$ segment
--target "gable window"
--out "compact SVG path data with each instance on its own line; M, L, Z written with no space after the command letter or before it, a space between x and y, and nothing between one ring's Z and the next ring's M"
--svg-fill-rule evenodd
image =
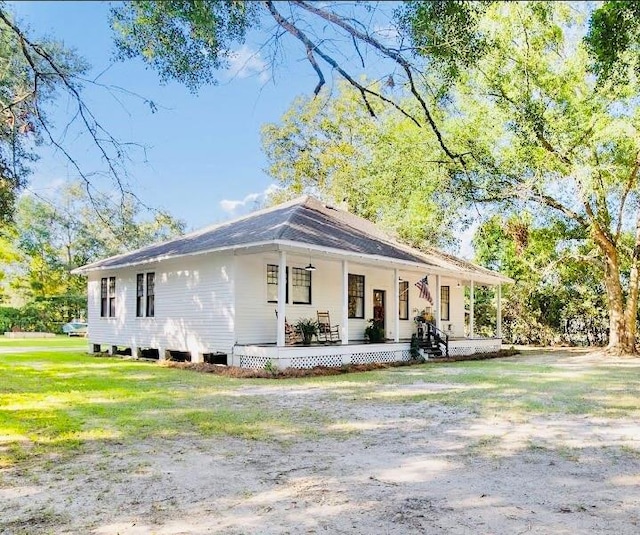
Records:
M450 321L450 286L441 286L441 297L440 301L441 321Z
M278 303L278 279L279 267L278 265L268 264L267 267L267 301L271 303ZM285 282L286 294L285 303L288 303L288 268L286 268L285 277Z
M409 290L408 281L401 281L399 284L399 319L404 320L409 320Z
M146 273L146 317L154 317L155 309L155 272Z
M144 274L137 274L136 281L136 316L140 317L144 316Z
M150 272L145 274L141 273L136 275L136 317L154 317L155 307L155 272Z
M365 281L365 277L362 275L348 274L348 317L361 319L364 318L364 301Z
M110 277L108 278L102 278L100 288L101 293L100 316L103 317L115 317L116 307L116 277Z
M293 304L311 304L311 272L301 268L294 268L292 270L292 298Z

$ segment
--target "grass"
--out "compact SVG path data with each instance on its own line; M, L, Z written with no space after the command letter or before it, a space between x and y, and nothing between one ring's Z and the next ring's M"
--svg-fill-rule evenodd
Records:
M66 335L58 335L54 338L19 339L10 338L0 335L0 350L7 348L23 348L27 347L40 348L73 348L84 349L88 347L88 342L86 338L80 337L70 337Z
M636 401L640 393L640 376L635 369L602 364L577 370L550 365L527 364L513 359L434 364L379 370L345 375L273 380L232 378L160 366L155 363L106 357L92 357L81 351L70 350L77 339L53 339L58 348L47 350L44 343L32 352L0 353L0 467L20 465L34 459L48 459L53 455L73 455L92 445L98 447L108 442L130 443L148 438L178 439L192 437L230 436L250 440L277 440L285 444L299 437L313 438L332 434L336 439L363 432L349 420L348 408L389 406L401 413L403 406L446 407L462 412L490 417L496 414L507 415L513 421L524 421L533 417L556 417L564 415L616 418L639 418L640 410ZM474 446L480 450L492 449L491 439L483 437ZM282 397L282 390L300 395Z
M411 403L422 402L447 406L487 415L494 413L509 412L522 421L523 416L585 415L614 418L620 418L640 415L640 408L636 402L640 393L640 375L624 367L602 365L591 367L577 375L573 370L566 370L554 366L521 363L516 360L489 360L439 364L429 364L408 368L396 368L381 372L369 372L345 377L358 391L357 403ZM438 384L438 388L413 389L403 389L402 385L414 385L421 382ZM328 378L317 378L313 381L321 381Z
M0 355L0 468L46 453L72 453L82 446L95 442L140 440L149 437L161 437L230 435L251 439L259 439L305 432L304 424L292 422L289 414L274 414L262 397L237 397L233 391L243 384L236 380L203 375L165 368L153 363L92 357L79 352L54 350Z

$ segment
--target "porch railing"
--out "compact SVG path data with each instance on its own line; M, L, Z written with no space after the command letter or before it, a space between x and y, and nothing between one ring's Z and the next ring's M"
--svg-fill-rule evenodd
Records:
M418 336L421 338L425 348L430 349L438 349L442 355L449 357L449 337L447 333L436 327L436 325L430 322L422 322L418 328Z

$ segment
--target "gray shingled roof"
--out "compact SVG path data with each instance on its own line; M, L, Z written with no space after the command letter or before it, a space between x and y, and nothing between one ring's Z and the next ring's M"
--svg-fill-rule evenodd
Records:
M371 222L342 210L335 209L310 196L304 196L287 203L253 213L241 218L199 230L175 239L95 262L79 268L78 272L134 265L162 259L250 245L287 241L367 255L374 255L439 267L445 266L455 271L473 271L477 268L498 278L506 279L501 275L453 257L426 254L399 243L383 232Z
M328 207L312 197L302 197L293 201L268 209L259 211L239 219L203 229L178 238L92 263L82 267L78 271L89 271L102 268L111 268L148 262L160 258L166 258L222 249L284 240L364 254L382 256L425 264L425 259L389 240L382 240L383 234L369 222L340 210ZM357 228L354 223L360 223Z

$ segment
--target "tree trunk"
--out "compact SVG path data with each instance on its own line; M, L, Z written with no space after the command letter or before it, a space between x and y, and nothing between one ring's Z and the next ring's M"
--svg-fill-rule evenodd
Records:
M612 255L605 251L605 284L607 292L609 315L609 341L607 352L615 355L628 354L636 354L636 346L635 342L636 330L635 314L637 309L637 297L634 300L634 294L637 296L637 292L630 291L625 308L625 296L620 281L620 272L617 255Z
M632 353L636 353L638 349L636 342L638 305L640 282L640 209L638 209L636 216L636 220L635 241L632 256L631 268L629 278L629 286L625 314L625 324L626 329L625 352Z

